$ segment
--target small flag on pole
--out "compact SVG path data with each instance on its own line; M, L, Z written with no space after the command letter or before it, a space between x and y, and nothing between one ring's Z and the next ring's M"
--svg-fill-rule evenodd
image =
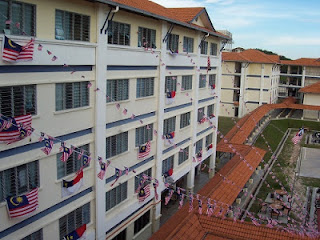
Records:
M139 202L143 202L144 200L150 196L150 186L148 183L147 185L141 188L138 195Z
M64 142L61 143L60 152L62 152L62 157L61 155L60 159L62 162L66 162L71 154L72 154L73 151L72 148L70 148L66 147Z

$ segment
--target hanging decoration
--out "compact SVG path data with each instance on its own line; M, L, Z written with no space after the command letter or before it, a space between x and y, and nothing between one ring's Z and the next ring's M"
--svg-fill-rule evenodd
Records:
M170 145L174 144L174 142L175 132L171 132L169 133L164 136L165 140L165 144L166 146L170 146Z
M169 105L174 103L175 101L176 91L170 91L172 92L167 92L166 95L166 104Z
M66 162L71 154L72 154L73 150L73 149L72 145L71 148L66 147L64 142L62 142L61 145L60 149L59 149L62 154L60 158L60 159L62 162Z
M63 180L62 187L62 197L65 197L73 194L79 191L81 187L82 187L84 183L83 182L83 170L81 169L76 175L76 177L71 181L69 181Z
M34 45L34 41L32 38L25 46L21 46L5 36L4 35L3 40L2 59L5 61L13 63L15 62L26 61L32 61L33 59Z
M118 180L122 175L122 170L121 170L117 168L115 168L115 173L116 179L115 180L111 185L112 188L113 186Z
M151 148L151 145L149 141L147 143L140 146L139 145L138 155L138 159L141 160L145 159L148 155L149 156Z
M150 196L150 185L148 184L146 185L139 190L139 192L138 196L139 202L142 202Z
M158 200L158 196L157 189L159 185L159 181L156 179L154 179L153 187L154 187L155 196L156 200Z

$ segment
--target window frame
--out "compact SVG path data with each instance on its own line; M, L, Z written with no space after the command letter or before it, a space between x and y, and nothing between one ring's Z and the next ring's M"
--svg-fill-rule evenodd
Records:
M163 135L170 134L168 133L175 132L176 128L176 116L166 119L164 119L163 130Z
M195 151L196 154L202 151L203 149L203 139L201 139L196 142Z
M151 211L149 210L146 212L136 220L134 222L134 235L136 235L137 234L149 224L151 220Z
M190 126L191 122L191 112L187 112L180 115L180 129L182 129L188 126Z
M114 188L106 192L105 199L106 212L107 212L124 201L128 198L128 183L127 181L123 183L122 183ZM113 199L110 198L113 197Z
M106 157L107 159L111 158L128 151L128 131L126 131L106 138ZM126 141L124 145L123 141Z
M208 105L207 108L207 116L210 117L212 113L213 114L214 114L215 106L215 104L210 104L212 105Z
M182 77L181 88L182 88L181 90L183 91L192 90L193 75L183 75Z
M151 48L156 49L156 30L143 27L139 26L138 29L138 47ZM144 38L146 41L143 42Z
M178 163L179 165L188 160L189 158L189 154L190 156L189 151L189 146L183 149L183 150L179 152Z
M216 84L216 74L209 74L209 87L211 87L211 86Z
M205 146L207 147L211 144L213 143L213 133L210 133L210 134L206 136L206 140L205 141L206 145Z
M200 47L200 54L207 55L208 53L208 41L201 40Z
M43 230L42 228L40 229L37 231L36 231L29 235L21 239L22 240L43 240Z
M199 89L206 88L207 77L208 76L204 74L200 74L199 77Z
M143 176L144 175L146 175L152 178L152 168L150 168L146 170L135 176L135 186L134 190L136 191L137 187L138 188L140 180ZM150 184L148 183L150 182L146 183L146 184ZM143 185L142 187L144 187Z
M177 76L166 76L165 79L165 93L175 91L177 91Z
M174 166L174 155L171 156L167 158L162 161L162 175L163 175L172 168L173 170Z
M129 46L130 46L131 34L131 25L129 24L115 21L111 21L110 26L108 32L108 44L114 45ZM117 34L117 38L114 37L115 34ZM121 27L123 31L123 33L121 33L121 32Z
M172 53L178 53L179 51L179 36L180 35L176 34L169 33L167 41L167 50L168 50Z
M142 98L147 97L154 96L154 77L149 77L151 78L137 78L136 85L136 98Z
M148 142L149 141L151 142L153 139L153 123L137 128L136 127L135 136L135 147L138 147ZM148 125L150 129L147 129L147 127Z
M205 115L204 111L204 107L200 107L202 108L198 108L197 120L200 124Z
M216 43L211 43L210 46L210 55L213 56L217 56L218 52L218 44ZM214 46L216 47L213 47Z
M130 89L129 88L130 86L129 79L109 79L111 80L107 80L106 85L107 83L107 90L106 88L107 93L107 97L106 102L108 103L113 102L117 102L122 101L129 100L129 93Z
M183 44L183 52L192 53L194 52L194 38L189 37L185 36L184 35Z

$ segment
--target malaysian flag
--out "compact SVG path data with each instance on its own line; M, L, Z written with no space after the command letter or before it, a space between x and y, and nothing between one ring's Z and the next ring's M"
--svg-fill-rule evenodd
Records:
M146 144L139 146L138 157L139 160L143 159L149 155L151 147L149 140Z
M193 196L191 192L189 192L189 212L193 211Z
M3 54L2 59L5 61L9 62L28 61L32 61L33 59L34 44L34 40L32 39L24 46L22 46L14 42L10 39L5 36L4 35L3 46Z
M91 160L91 157L88 155L83 155L83 165L84 167L89 165ZM108 161L106 162L108 163ZM108 164L106 165L108 166Z
M139 202L143 202L144 200L150 196L150 186L149 184L145 186L140 189L138 196Z
M168 194L165 198L165 205L167 205L171 198L174 192L174 190L173 189L169 189L169 193Z
M124 108L123 113L125 115L126 115L128 111L126 111L128 110Z
M106 170L106 166L104 162L100 161L99 160L100 170L100 171L97 176L99 179L103 180L103 179L105 175Z
M115 178L116 176L115 180L111 185L111 187L115 184L122 175L122 170L121 170L117 168L115 168Z
M8 212L11 219L12 218L22 217L36 210L38 206L38 187L27 193L27 194L15 197L10 197L6 198L8 208Z
M208 56L207 63L207 72L210 71L211 71L211 63L210 56Z
M157 201L158 199L157 187L159 186L159 181L156 179L154 179L155 183L154 181L153 185L155 193L155 197Z
M207 202L207 215L210 217L213 213L213 209L211 203L210 205L210 200L208 197Z
M49 136L47 137L49 138L44 138L43 141L44 141L44 145L45 147L41 149L46 155L49 155L53 147L54 141L53 143L53 138Z
M198 199L198 211L201 216L202 213L202 200L200 199Z
M200 162L202 159L202 150L200 151L196 154L197 161Z
M184 193L180 193L179 196L179 205L178 209L181 209L183 205L184 201L185 194Z
M72 154L73 151L72 148L65 147L65 143L63 142L61 143L60 152L62 152L62 157L61 155L60 159L62 162L66 162L71 154Z
M292 142L295 144L299 143L301 140L303 136L304 132L304 128L301 128L292 139Z

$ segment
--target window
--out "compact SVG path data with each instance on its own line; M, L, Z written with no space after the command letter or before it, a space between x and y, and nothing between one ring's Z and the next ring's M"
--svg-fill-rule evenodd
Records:
M1 17L0 26L0 34L15 35L19 35L36 36L36 30L35 26L36 20L36 6L32 4L25 3L9 0L0 0L0 13ZM10 22L6 22L7 19Z
M139 218L134 222L134 234L136 234L146 226L150 221L150 210L149 210L145 213Z
M88 224L90 221L90 203L86 203L86 204L80 207L66 215L59 219L59 221L60 239L62 239L68 234L85 224Z
M201 49L200 53L203 54L207 55L208 47L208 42L206 41L201 41L200 47Z
M171 169L173 169L174 157L174 155L162 161L162 175L163 175Z
M115 156L128 150L128 132L124 132L107 138L106 141L106 154L107 158L109 158Z
M206 86L206 75L200 75L199 78L199 88L205 88Z
M40 186L39 173L39 161L35 161L12 168L0 172L0 202L4 201L6 197L17 196L30 192L33 189Z
M200 108L198 110L198 119L197 117L198 122L202 122L205 115L204 112L204 107Z
M56 84L56 111L68 109L77 108L87 106L89 106L89 90L87 86L89 82L85 82L61 83Z
M178 53L179 45L179 35L173 34L169 34L167 42L167 50L169 50L173 53Z
M202 149L203 139L200 139L200 140L196 142L196 150L195 148L196 153L200 152Z
M193 38L185 37L184 36L183 45L183 52L192 53L193 53L194 44L194 40Z
M62 162L60 159L62 155L62 153L58 153L57 156L57 179L61 179L61 178L73 173L76 173L82 167L86 167L89 165L84 166L83 163L83 155L79 161L78 158L78 153L73 152L69 157L67 161L66 162ZM89 144L88 144L81 146L76 150L80 152L81 150L79 149L83 149L85 154L89 153Z
M126 230L128 229L125 229L122 231L113 238L112 240L126 240Z
M118 80L107 80L107 102L120 101L129 99L129 80L127 79L120 79Z
M210 55L217 56L217 44L215 43L211 43L210 54Z
M210 105L207 107L207 116L209 117L213 115L214 115L214 104Z
M182 91L187 90L191 90L192 88L192 75L188 75L186 76L182 76L182 84L181 89Z
M182 150L179 152L179 156L178 163L181 164L186 161L189 157L189 147L186 147L186 148Z
M130 45L130 26L131 25L118 22L111 21L108 32L108 42L109 44L124 45Z
M106 193L106 211L110 210L111 209L126 199L127 199L127 182L126 182L124 183L123 183L118 186L107 192Z
M165 88L165 92L167 92L176 91L177 79L177 77L175 76L168 76L166 77Z
M212 144L213 140L213 134L212 133L206 136L206 146L210 146L208 145Z
M138 30L138 47L152 48L156 48L156 32L155 30L141 27L139 27Z
M152 177L152 168L149 169L141 173L135 177L135 190L138 188L140 179L142 178L143 174L148 176L151 177ZM148 183L149 185L149 182Z
M209 85L210 87L214 85L215 85L216 78L216 74L210 74L209 77Z
M175 131L175 127L176 117L171 117L173 118L166 119L164 120L163 133L165 135Z
M139 78L137 79L136 92L136 97L139 98L150 96L153 96L154 94L154 78Z
M137 147L143 144L144 144L149 141L152 141L153 137L153 124L150 124L145 126L137 128L136 129L136 135L135 146Z
M43 230L41 229L27 236L20 240L43 240Z
M0 87L0 114L10 117L18 116L28 114L36 115L36 85L26 85L24 86L4 87Z
M60 10L56 10L55 21L55 38L58 40L70 40L89 41L90 33L90 16L83 15L81 14L64 11Z
M180 115L180 129L181 129L190 125L190 121L191 113L189 112L185 113Z

